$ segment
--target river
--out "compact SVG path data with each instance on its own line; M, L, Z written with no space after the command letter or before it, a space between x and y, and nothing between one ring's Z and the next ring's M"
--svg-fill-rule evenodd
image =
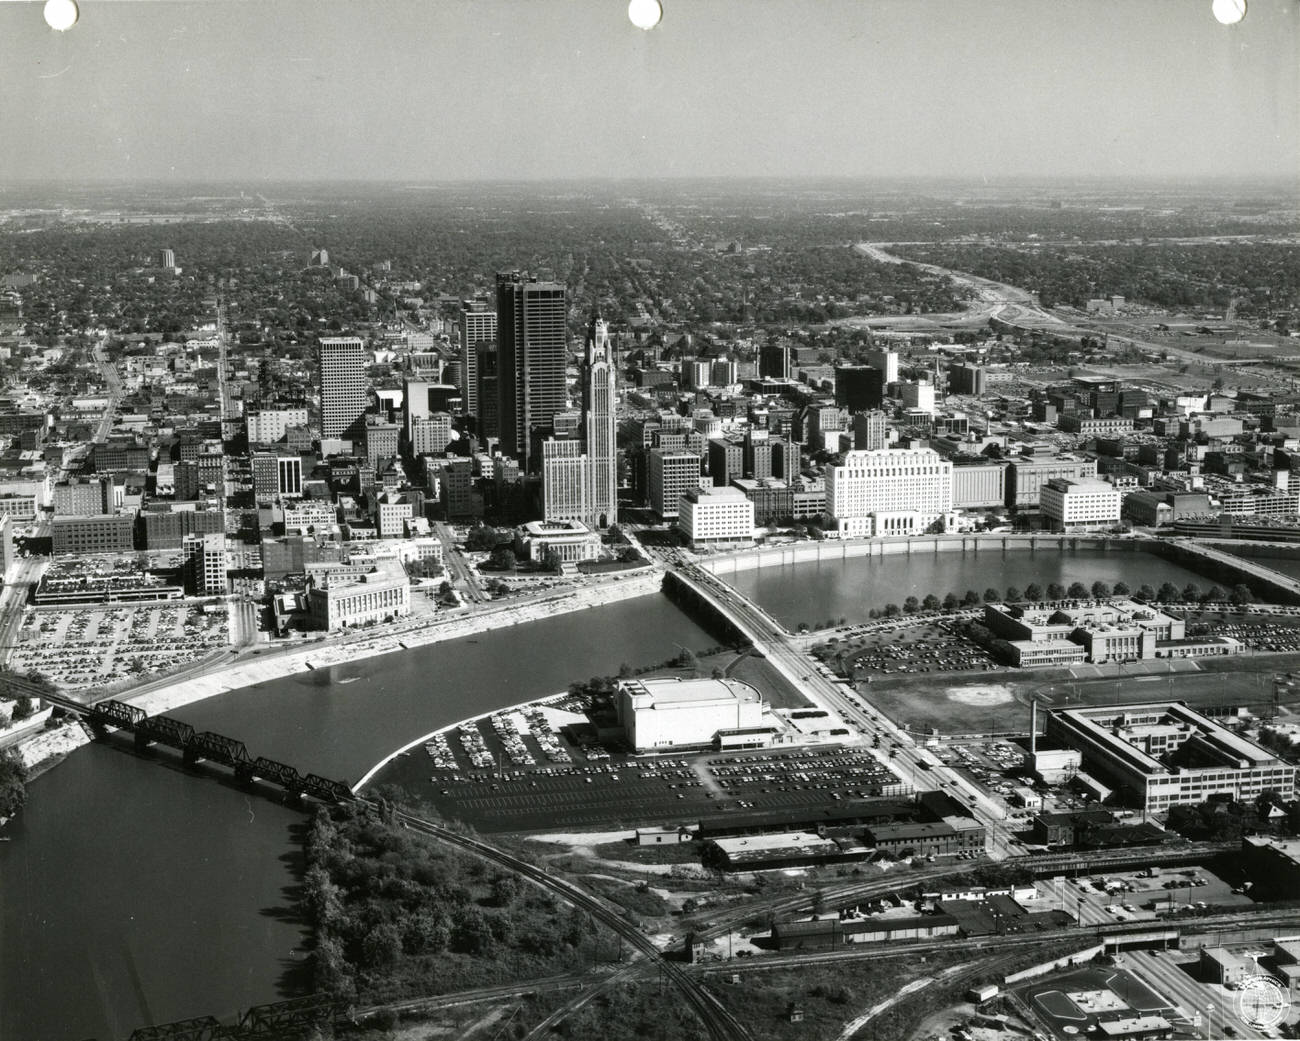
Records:
M869 610L893 603L901 606L908 595L922 599L932 592L941 599L951 591L960 597L972 588L982 596L988 586L1003 591L1011 584L1021 589L1033 582L1045 588L1052 582L1064 584L1125 581L1134 592L1145 583L1157 588L1164 582L1173 582L1181 591L1190 581L1207 590L1215 583L1182 566L1144 552L1117 552L1083 548L1075 550L983 550L977 553L948 552L856 558L768 567L723 575L723 579L792 630L802 624L816 627L828 620L866 621Z
M294 911L300 811L136 757L120 747L90 745L33 783L23 814L6 828L0 850L0 1038L4 1041L115 1041L139 1026L204 1015L228 1016L240 1009L302 993L306 934ZM562 690L573 681L667 659L683 644L696 650L717 642L662 596L655 595L245 688L177 710L174 715L201 730L213 730L245 741L249 751L352 784L381 757L417 736L462 718ZM157 760L174 766L173 754L163 750Z

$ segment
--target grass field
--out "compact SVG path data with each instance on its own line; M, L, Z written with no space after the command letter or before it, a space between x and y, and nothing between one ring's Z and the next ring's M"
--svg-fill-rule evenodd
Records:
M941 733L985 733L1028 730L1029 704L1036 695L1043 707L1074 707L1181 700L1193 706L1224 705L1265 706L1271 699L1271 673L1296 667L1295 654L1262 658L1212 659L1195 664L1195 670L1135 675L1130 667L1120 677L1078 678L1070 670L1000 671L996 673L911 676L876 680L858 686L859 694L899 723L908 723L915 729L937 728ZM1300 699L1293 693L1281 702L1284 708L1300 713Z

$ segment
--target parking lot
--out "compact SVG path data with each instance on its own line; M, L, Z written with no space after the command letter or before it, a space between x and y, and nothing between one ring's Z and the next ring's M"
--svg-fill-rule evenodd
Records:
M573 738L573 730L544 734L517 728L508 748L497 725L486 719L454 729L393 761L375 784L398 783L448 818L464 820L487 833L645 824L694 824L701 818L735 811L821 809L840 800L902 793L906 788L870 751L835 745L792 747L725 754L712 752L641 757Z
M76 608L35 608L27 611L7 663L10 670L21 673L37 671L64 690L77 690L106 685L176 667L198 659L229 642L228 615L223 611L204 614L197 605L170 602L157 604L99 605Z
M1160 867L1122 871L1067 879L1045 879L1035 883L1044 901L1076 915L1084 924L1107 924L1111 922L1152 921L1172 915L1188 915L1205 911L1207 907L1252 906L1254 902L1208 868L1199 865L1191 867Z
M841 662L844 673L856 679L869 678L874 675L987 671L997 668L997 663L985 650L969 640L951 619L936 617L910 618L902 622L880 625L855 627L842 631L826 644L819 656L829 663L836 661Z

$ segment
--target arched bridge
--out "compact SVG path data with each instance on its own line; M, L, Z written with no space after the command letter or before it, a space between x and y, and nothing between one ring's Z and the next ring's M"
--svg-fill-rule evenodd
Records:
M241 741L209 731L198 732L189 724L168 715L150 716L137 706L111 699L88 706L58 694L43 694L45 701L82 717L97 736L105 736L110 729L132 732L137 749L142 751L155 744L164 745L179 751L188 765L209 761L231 769L240 784L250 784L256 779L277 785L295 797L308 796L324 801L336 803L352 799L350 788L343 782L328 779L312 773L302 774L294 767L268 758L252 756Z

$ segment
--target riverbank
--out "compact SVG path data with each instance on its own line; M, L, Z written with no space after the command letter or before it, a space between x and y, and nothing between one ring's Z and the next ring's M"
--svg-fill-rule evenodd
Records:
M618 602L659 592L663 578L657 569L642 574L617 576L609 581L545 596L520 604L505 603L423 626L356 642L316 645L299 651L231 665L211 673L151 689L142 695L121 697L152 716L221 694L299 673L316 670L437 643Z

